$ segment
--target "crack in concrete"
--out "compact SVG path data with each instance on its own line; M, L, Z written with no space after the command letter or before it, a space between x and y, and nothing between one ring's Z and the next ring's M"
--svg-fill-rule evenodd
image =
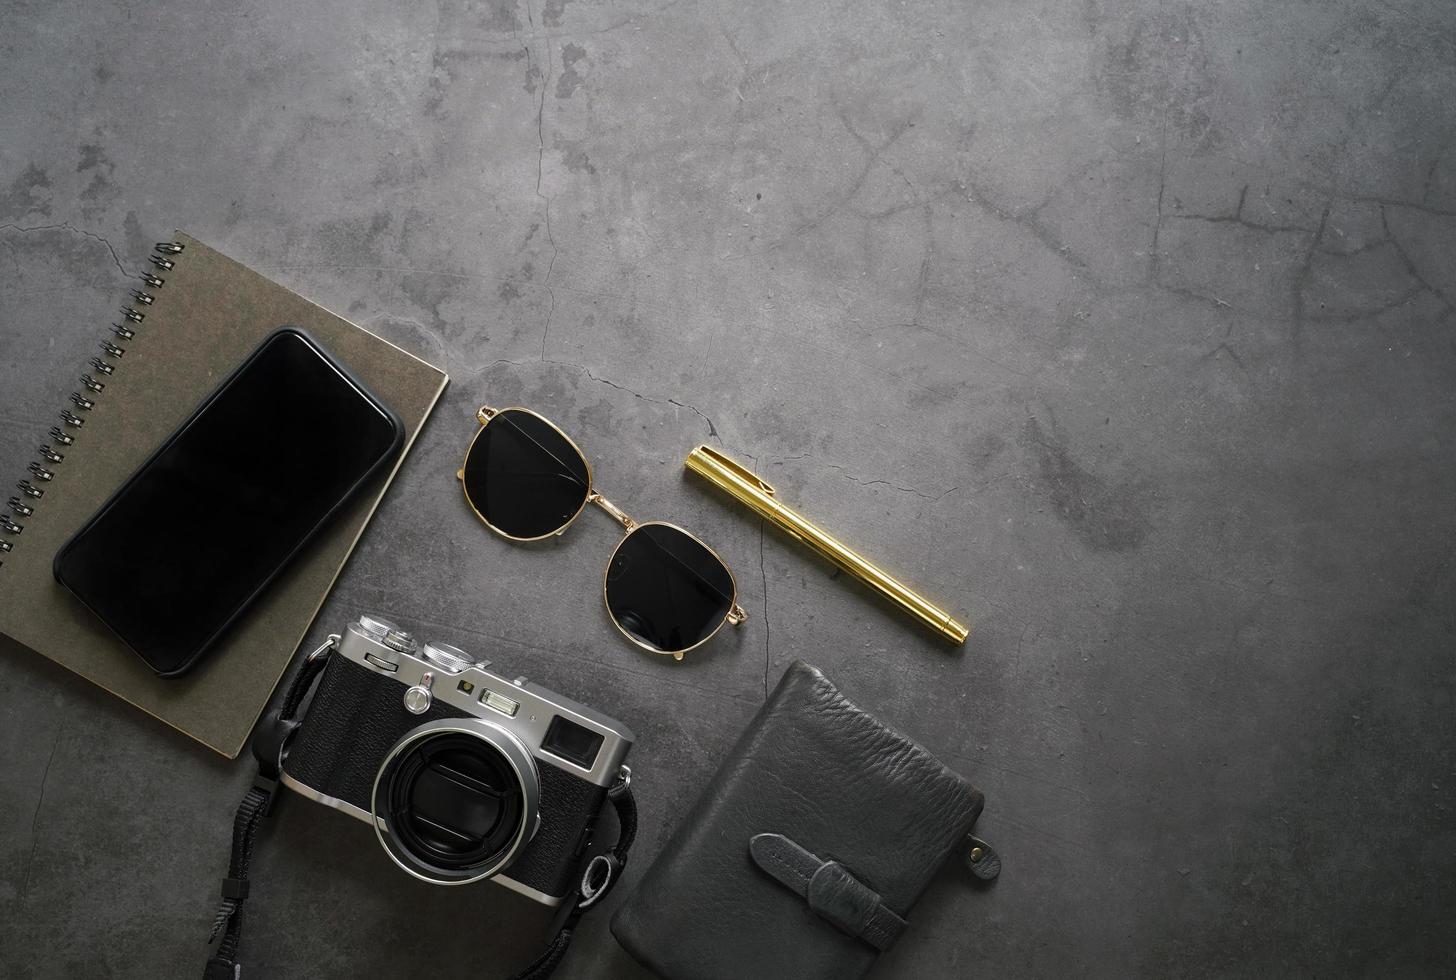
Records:
M1198 358L1199 363L1213 359L1221 352L1225 353L1244 374L1252 377L1242 359L1231 345L1225 340Z
M938 495L927 494L912 488L899 487L882 480L868 481L861 481L851 477L846 477L861 485L875 485L883 483L901 491L914 493L933 502L937 501L954 492L960 492L964 494L968 491L970 496L975 496L1000 483L1017 480L1018 476L1014 473L1003 473L978 482L953 487ZM776 456L771 458L775 464L809 458L813 453L806 453L790 456Z
M950 488L938 494L928 493L913 487L904 486L883 479L863 480L848 472L847 468L839 464L825 463L828 467L837 471L845 478L861 486L868 487L883 485L899 492L909 493L934 503L961 489L959 485Z
M935 258L936 242L934 224L933 208L928 204L924 207L925 230L926 236L925 251L918 274L914 297L914 307L910 322L918 323L921 319L929 283L930 272Z
M43 806L48 778L61 738L62 730L58 729L43 772L37 803L33 812L30 829L31 845L20 896L22 900L28 895L32 877L38 843L37 828L39 815Z
M597 375L583 365L564 361L553 360L546 362L578 369L592 380L626 392L641 400L688 409L706 422L709 428L709 438L721 440L713 420L705 413L693 405L671 398L658 398L646 395L634 389Z
M1150 283L1153 287L1192 301L1210 305L1216 310L1234 310L1231 303L1215 295L1201 293L1191 288L1168 285L1161 280L1161 259L1159 244L1161 229L1166 220L1184 220L1215 224L1233 224L1266 233L1310 233L1309 227L1296 225L1266 225L1243 218L1249 185L1242 186L1234 214L1229 215L1178 214L1164 215L1163 209L1166 181L1166 147L1160 171L1157 212L1150 251ZM1306 273L1314 250L1317 250L1330 209L1328 201L1304 262ZM1296 277L1296 304L1302 283Z
M759 518L759 551L761 582L763 598L764 644L765 650L764 681L764 695L766 700L769 693L769 677L771 669L771 626L770 622L765 558L765 518Z
M1034 207L1020 211L1009 210L990 200L981 187L972 181L966 180L960 185L968 200L996 218L1021 227L1051 252L1081 272L1091 273L1086 262L1039 220L1040 212L1052 201L1053 194Z
M1422 196L1422 204L1426 203L1429 199L1437 169L1450 145L1449 141L1439 148L1428 167L1424 178Z
M1160 231L1164 221L1175 218L1210 223L1230 223L1267 233L1303 233L1312 235L1304 257L1295 273L1294 297L1295 311L1290 317L1261 315L1275 323L1301 324L1327 322L1353 322L1376 316L1410 301L1421 291L1429 291L1447 306L1447 313L1456 310L1456 303L1416 271L1413 260L1390 230L1386 214L1387 207L1405 208L1435 217L1456 218L1456 210L1432 206L1423 201L1417 202L1374 195L1353 193L1313 181L1299 181L1299 186L1325 196L1326 202L1316 226L1263 224L1243 218L1249 184L1241 188L1238 205L1233 215L1161 214L1166 187L1166 151L1159 174L1158 213L1152 238L1149 285L1164 292L1220 310L1235 310L1233 305L1217 296L1165 283L1161 279ZM1407 271L1421 286L1420 290L1409 290L1373 311L1345 315L1323 316L1310 315L1304 307L1303 293L1312 271L1314 254L1348 257L1369 251L1389 243L1396 249ZM1380 208L1385 237L1349 251L1320 247L1333 205L1336 200L1359 204L1372 204Z
M52 230L62 230L100 242L105 245L115 266L124 277L130 278L131 274L124 267L116 251L110 242L105 236L77 227L67 221L62 223L36 226L23 226L12 223L0 224L0 230L12 230L22 234Z
M678 401L676 399L668 398L666 403L681 407L686 408L696 414L708 424L709 428L709 437L716 439L720 438L715 425L710 417L694 406L689 404Z
M765 556L765 531L766 519L759 517L759 560L761 580L764 632L764 650L765 654L763 680L764 696L766 700L769 693L769 680L771 668L771 630ZM749 456L753 472L759 476L758 457Z
M554 239L551 223L551 199L541 191L544 167L544 107L549 86L552 67L551 41L546 39L546 68L540 79L540 96L537 115L538 161L535 188L535 195L543 200L544 224L547 237L552 253L546 273L541 284L548 294L549 302L542 333L540 359L544 362L548 336L556 302L555 294L550 284L550 280L559 251ZM528 1L526 7L529 22L533 32L535 28L533 11ZM523 45L528 61L531 67L531 53L529 45Z
M1292 291L1293 314L1292 318L1293 332L1293 342L1297 351L1302 339L1303 326L1306 319L1304 293L1312 272L1312 265L1319 241L1323 238L1324 233L1332 207L1333 199L1327 197L1317 227L1310 236L1309 242L1302 260L1293 278Z
M937 494L923 491L917 488L900 485L884 479L863 480L850 473L842 464L826 463L827 468L836 470L845 478L861 486L869 487L879 485L883 485L900 492L910 493L932 502L936 502L953 493L962 489L960 484ZM805 459L815 455L811 453L803 453L798 455L772 457L775 462L781 462Z
M1397 18L1405 21L1427 36L1442 42L1456 52L1456 36L1426 19L1413 14L1388 0L1380 0L1380 6L1384 8Z
M1150 251L1150 278L1155 285L1159 283L1161 259L1159 249L1159 241L1163 218L1163 205L1166 187L1167 167L1167 114L1165 110L1161 132L1159 185L1156 201L1156 212Z
M1242 186L1235 212L1230 215L1178 214L1162 215L1165 173L1160 176L1158 200L1158 216L1155 224L1152 248L1150 283L1153 287L1183 298L1211 306L1217 310L1234 310L1233 304L1215 295L1202 293L1187 287L1169 285L1161 280L1161 258L1158 252L1159 233L1164 222L1170 220L1195 221L1212 224L1232 224L1269 234L1284 233L1298 233L1310 236L1303 258L1293 277L1292 293L1293 315L1288 318L1272 318L1277 322L1289 322L1295 325L1297 335L1300 325L1311 318L1305 315L1303 294L1310 275L1314 254L1325 254L1327 250L1319 248L1334 201L1334 194L1327 197L1320 217L1314 228L1304 225L1277 225L1254 222L1243 217L1249 185Z
M1177 219L1216 224L1235 224L1264 233L1302 233L1310 236L1303 257L1294 272L1292 290L1293 314L1287 317L1270 317L1271 322L1292 324L1295 330L1296 344L1300 328L1307 323L1351 323L1375 317L1406 304L1423 292L1429 292L1443 303L1448 311L1456 310L1456 303L1419 272L1413 259L1390 228L1387 212L1388 207L1406 208L1436 217L1456 217L1456 212L1405 201L1358 195L1341 195L1327 188L1310 187L1326 193L1326 200L1319 219L1313 226L1299 224L1281 225L1251 221L1243 217L1249 185L1243 185L1235 212L1230 215L1176 214L1159 216L1154 228L1151 285L1167 293L1221 310L1233 310L1235 306L1218 296L1162 282L1159 274L1158 233L1164 221ZM1327 255L1343 258L1359 255L1386 245L1395 249L1407 274L1418 284L1372 310L1336 315L1310 315L1304 295L1309 285L1314 255ZM1335 199L1378 205L1384 236L1347 251L1321 247ZM1159 212L1164 190L1164 177L1160 175ZM1218 353L1216 346L1207 356Z
M1174 295L1211 306L1215 309L1233 309L1232 304L1212 294L1204 294L1190 288L1174 286L1155 281L1154 286L1159 289Z
M596 374L584 365L576 362L554 359L543 359L542 363L571 368L593 381L633 395L637 399L659 404L664 404L686 409L694 413L708 425L710 439L718 440L721 445L721 437L712 418L694 405L669 397L655 397ZM522 362L503 358L492 361L490 366L505 364L515 367L530 366L530 362Z
M818 228L839 212L847 210L868 179L880 157L912 127L916 117L907 118L897 125L885 141L876 146L856 130L843 107L837 107L837 114L846 131L865 150L865 159L848 189L817 215L802 222L770 244L758 250L748 250L735 256L728 256L726 260L739 260L765 254L806 233Z
M1360 255L1391 243L1391 239L1387 236L1366 243L1356 248L1348 250L1343 250L1327 248L1316 248L1320 254L1340 258L1346 258Z
M1386 240L1392 245L1402 262L1406 272L1420 285L1446 304L1448 310L1456 306L1450 298L1440 289L1431 284L1418 270L1412 258L1389 226L1386 205L1380 205L1380 212L1382 227L1386 236Z
M911 200L873 211L851 206L844 208L847 213L866 221L873 222L882 221L908 211L920 208L928 208L944 198L954 196L957 200L964 199L964 191L957 185L950 182L934 187L930 187L924 195L917 195Z
M1228 223L1267 233L1306 233L1310 231L1310 227L1298 225L1267 225L1245 219L1239 214L1227 215L1174 214L1166 216L1165 220L1186 220L1217 224Z
M1410 288L1388 301L1373 309L1343 314L1329 314L1317 316L1305 315L1305 323L1337 323L1352 324L1376 318L1391 310L1401 307L1429 290L1429 287L1421 283L1417 283ZM1440 293L1434 293L1439 300Z
M1348 198L1353 202L1358 203L1376 204L1382 207L1396 207L1407 208L1438 217L1456 218L1456 210L1439 208L1427 205L1423 203L1407 201L1399 199L1365 195L1359 195Z

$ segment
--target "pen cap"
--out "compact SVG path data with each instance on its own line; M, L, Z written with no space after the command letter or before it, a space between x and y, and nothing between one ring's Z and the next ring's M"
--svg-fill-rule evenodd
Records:
M699 445L688 454L685 463L687 469L701 476L742 503L761 513L765 511L766 499L774 494L774 488L742 464L716 448L706 445Z

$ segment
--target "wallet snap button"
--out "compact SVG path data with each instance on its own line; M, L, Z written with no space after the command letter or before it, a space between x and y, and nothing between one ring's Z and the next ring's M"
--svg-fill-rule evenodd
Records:
M991 881L998 877L1001 870L1001 859L990 845L976 837L968 835L966 839L963 852L965 865L972 875L981 881Z

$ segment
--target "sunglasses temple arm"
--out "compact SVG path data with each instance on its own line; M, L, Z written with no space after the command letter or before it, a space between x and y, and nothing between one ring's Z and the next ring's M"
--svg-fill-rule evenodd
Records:
M622 525L626 530L630 531L637 527L637 522L619 508L594 490L588 497L588 502L596 504Z

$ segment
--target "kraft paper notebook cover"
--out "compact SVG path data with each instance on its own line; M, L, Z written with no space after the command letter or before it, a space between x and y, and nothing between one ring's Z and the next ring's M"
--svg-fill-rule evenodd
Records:
M157 257L175 266L155 269L162 285L137 285L154 303L128 302L144 319L120 321L136 335L106 338L125 354L108 351L99 359L114 366L113 373L89 372L105 389L79 392L96 403L89 412L70 402L57 407L85 420L83 426L56 423L75 442L64 447L37 431L36 438L64 454L62 462L37 461L54 475L48 482L7 465L7 477L25 477L45 495L22 500L35 507L31 516L9 515L24 531L0 530L0 539L12 545L0 558L0 650L20 657L26 648L52 659L228 757L237 756L355 544L448 381L445 373L179 232L181 252ZM385 478L372 484L317 535L190 674L178 679L160 679L52 577L53 555L108 497L191 412L270 332L282 325L301 326L350 369L401 417L405 432L404 450ZM307 431L277 433L279 439L307 438ZM57 365L58 372L83 366Z

